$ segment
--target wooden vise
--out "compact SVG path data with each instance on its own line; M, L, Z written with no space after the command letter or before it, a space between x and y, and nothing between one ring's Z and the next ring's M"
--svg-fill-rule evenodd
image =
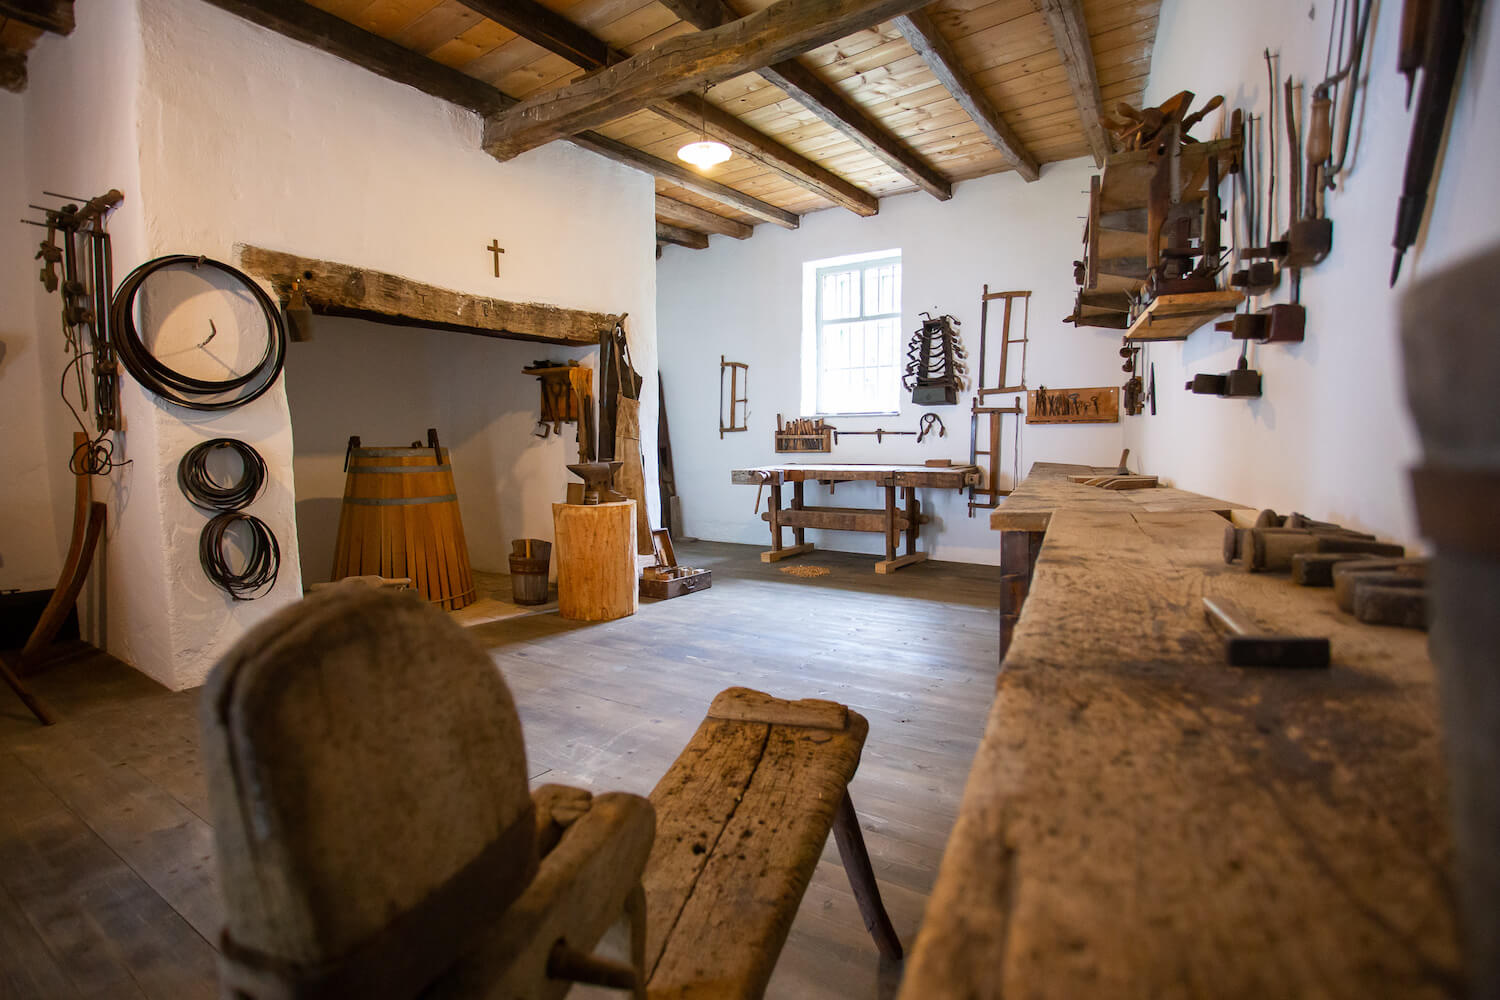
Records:
M209 677L202 704L203 748L226 912L220 967L224 996L265 1000L311 997L562 997L576 980L626 988L644 996L644 894L639 884L654 838L654 810L645 798L546 786L529 795L521 726L506 682L485 652L446 616L406 593L339 585L274 615L246 634ZM622 913L631 919L633 968L588 954Z

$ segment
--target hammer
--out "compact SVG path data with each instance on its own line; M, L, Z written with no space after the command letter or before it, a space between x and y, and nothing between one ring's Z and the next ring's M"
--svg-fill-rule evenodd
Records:
M1225 661L1230 666L1256 666L1302 668L1327 668L1330 662L1330 641L1326 638L1290 636L1262 632L1256 628L1256 622L1244 609L1229 601L1220 598L1205 596L1202 601L1206 616L1210 623L1228 630L1224 639Z

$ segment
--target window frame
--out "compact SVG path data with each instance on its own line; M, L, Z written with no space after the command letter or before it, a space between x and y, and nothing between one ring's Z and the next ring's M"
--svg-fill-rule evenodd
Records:
M888 251L810 262L806 265L812 284L810 337L811 341L811 412L817 416L845 416L854 417L899 415L901 366L900 361L900 335L902 312L899 302L904 273L901 250L897 248ZM843 410L825 409L820 394L824 369L822 362L823 330L828 326L873 322L888 319L896 320L896 330L893 340L891 408L879 408L866 410ZM824 286L825 275L852 272L858 276L859 286L855 296L860 308L857 316L823 320ZM865 315L865 282L868 273L894 264L896 268L898 307L895 312Z

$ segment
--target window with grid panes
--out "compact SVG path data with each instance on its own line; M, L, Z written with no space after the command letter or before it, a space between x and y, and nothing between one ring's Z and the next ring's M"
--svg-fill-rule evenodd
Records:
M899 355L901 311L901 263L899 254L878 259L818 268L815 273L816 411L821 414L895 413L899 406Z

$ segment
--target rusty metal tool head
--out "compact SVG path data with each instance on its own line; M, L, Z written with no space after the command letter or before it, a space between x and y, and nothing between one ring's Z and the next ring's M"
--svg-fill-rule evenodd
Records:
M1224 637L1225 662L1232 666L1255 666L1297 668L1327 668L1331 659L1330 641L1325 637L1289 636L1262 631L1257 621L1238 605L1221 598L1204 596L1202 601L1206 617L1211 624L1227 633Z

